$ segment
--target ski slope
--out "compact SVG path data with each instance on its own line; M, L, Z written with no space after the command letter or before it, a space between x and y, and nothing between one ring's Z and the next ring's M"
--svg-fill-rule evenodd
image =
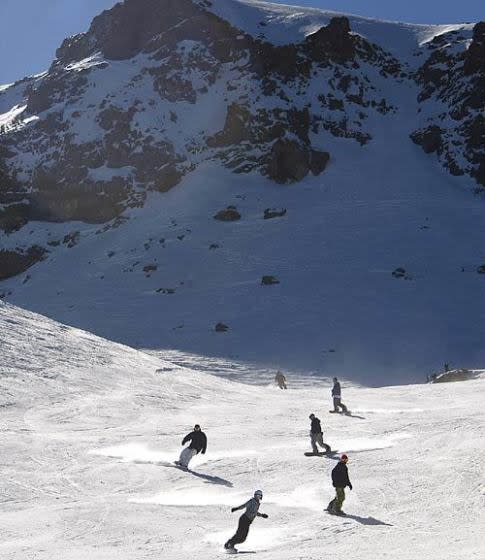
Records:
M441 560L482 559L485 554L483 539L485 488L483 479L485 416L483 405L484 379L452 384L364 388L343 381L344 400L354 412L352 418L328 414L330 382L325 379L312 380L289 377L289 391L279 391L262 378L261 385L250 385L193 371L0 302L1 445L2 449L0 558L7 560L33 558L40 560L182 559L188 556L202 560L226 556L221 546L235 530L238 514L230 514L230 508L246 500L259 486L265 493L261 509L270 519L256 519L246 543L238 548L263 559L313 560L321 557L402 560L436 558ZM329 481L334 459L302 456L309 447L309 412L321 417L326 441L339 451L349 453L349 472L355 490L347 493L346 518L332 517L322 511L333 495ZM207 455L194 459L191 472L185 473L170 465L180 451L180 440L199 421L209 438Z

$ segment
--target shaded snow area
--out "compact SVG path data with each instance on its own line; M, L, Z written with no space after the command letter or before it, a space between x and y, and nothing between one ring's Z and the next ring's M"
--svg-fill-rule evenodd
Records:
M0 304L1 460L1 558L7 560L33 558L40 560L180 559L188 556L202 560L225 556L222 545L234 531L238 516L229 510L249 498L257 487L264 490L262 509L270 518L256 520L241 551L257 553L259 559L317 560L323 557L402 560L437 558L441 560L482 559L485 554L483 539L485 488L483 480L485 415L483 378L462 383L365 389L342 381L343 394L353 416L330 415L329 382L289 377L289 390L281 391L266 383L259 386L241 384L235 374L232 381L191 370L5 304ZM325 441L339 452L348 452L350 476L355 489L347 492L346 518L331 517L322 510L333 495L329 479L336 458L304 457L303 452L309 450L308 429L310 411L321 417ZM208 454L195 458L188 473L178 469L171 462L179 456L181 439L197 421L208 435Z
M309 178L298 185L284 188L254 174L243 177L209 164L200 168L165 195L152 194L143 208L125 212L130 219L115 229L77 223L55 224L31 223L4 241L14 247L20 240L59 244L46 259L19 277L2 282L0 289L10 302L120 342L154 350L171 350L327 375L345 375L367 385L419 381L449 360L456 366L481 367L485 359L483 311L485 277L476 273L476 266L485 261L485 229L478 227L483 215L482 204L466 192L456 189L451 178L412 143L399 145L401 121L367 148L343 146L335 154L335 164L326 171L325 179ZM212 217L227 205L235 205L243 218L237 222L221 223ZM285 217L263 220L265 208L288 209ZM274 275L281 284L261 286L262 275ZM399 159L410 163L399 175L393 170ZM395 279L391 273L398 267L404 267L407 277ZM217 333L213 328L219 321L229 326L227 333ZM61 243L70 232L78 232L76 243ZM352 149L352 165L344 164L344 156Z

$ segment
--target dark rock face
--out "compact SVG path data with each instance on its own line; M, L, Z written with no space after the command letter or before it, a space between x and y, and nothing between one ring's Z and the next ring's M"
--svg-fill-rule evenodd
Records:
M392 276L395 278L402 278L406 277L406 271L404 268L400 267L398 267L392 272Z
M265 275L262 277L261 284L264 285L272 285L279 284L280 282L277 278L271 275Z
M411 138L415 144L421 145L425 153L431 153L436 152L441 150L442 144L442 133L441 129L437 126L432 126L421 131L417 131L411 134Z
M20 274L36 263L43 259L45 256L46 250L39 246L34 245L26 251L18 250L13 251L9 250L0 250L0 281Z
M267 173L270 178L278 183L285 184L300 181L307 175L309 170L310 160L308 149L299 145L298 143L292 140L278 140L273 146L268 162Z
M330 158L330 154L327 152L323 152L315 150L310 150L310 170L312 174L316 176L321 174L326 168Z
M109 193L99 192L95 190L91 191L81 185L74 185L68 191L54 187L49 189L49 183L42 183L42 177L38 177L34 183L40 187L38 191L33 194L30 200L29 219L51 222L63 222L75 220L84 221L88 223L104 223L118 216L123 210L123 202L126 198L126 193L122 182L112 184L113 188Z
M235 103L228 106L224 129L213 138L208 139L209 146L218 147L234 144L240 144L240 143L251 139L251 133L248 127L250 122L251 116L250 112L247 107L241 106Z
M285 216L287 212L287 209L277 210L268 208L264 210L264 219L271 219Z
M6 207L2 210L0 210L0 229L7 233L11 233L18 230L28 222L30 210L28 204L13 204Z
M429 56L414 77L422 87L417 100L423 103L434 98L445 106L445 113L441 107L433 119L434 123L423 129L415 131L410 137L414 142L422 145L427 153L437 153L440 160L452 175L471 175L480 185L484 185L483 169L485 158L485 138L483 128L485 109L485 22L480 22L473 28L473 37L469 47L466 36L458 37L459 31L450 31L437 36L428 44ZM450 124L442 125L448 115ZM460 160L466 162L458 164Z
M214 217L215 220L228 222L237 221L241 219L241 214L233 207L229 207L225 209L218 212Z
M344 17L333 17L327 26L310 35L306 39L306 45L311 56L314 60L323 61L329 58L334 60L341 61L353 58L355 54L355 45L352 37L350 34L350 24L348 18Z
M485 73L485 22L478 22L473 29L473 39L466 53L464 63L463 70L464 74L468 76L479 72L481 73Z
M269 155L266 173L273 180L278 183L283 184L292 183L300 181L311 171L313 175L320 175L325 169L330 157L328 153L310 149L303 143L301 144L293 140L280 139L275 142Z

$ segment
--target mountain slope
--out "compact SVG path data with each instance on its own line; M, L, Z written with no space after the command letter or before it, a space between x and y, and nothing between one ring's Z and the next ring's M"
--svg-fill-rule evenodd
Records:
M482 91L483 25L421 26L392 23L250 1L204 2L158 0L128 1L98 16L86 33L65 40L48 72L0 90L2 137L0 161L1 292L8 300L124 343L156 350L171 349L310 371L351 374L370 384L420 379L446 361L477 368L482 362L484 266L481 187L483 99L472 94ZM261 285L263 276L273 276L281 284ZM213 331L217 322L229 326L227 333Z
M463 383L366 389L342 383L345 399L353 411L353 418L326 414L331 384L319 378L310 383L292 375L287 392L265 385L253 387L184 369L0 302L0 340L5 357L0 366L3 426L0 435L3 452L1 557L10 560L31 555L41 560L61 557L68 560L120 558L174 560L191 553L204 560L223 553L222 544L234 531L238 517L228 510L248 498L257 487L265 491L261 510L270 514L267 520L257 519L242 550L254 551L263 559L319 558L323 542L327 553L340 557L358 553L361 560L392 558L400 559L438 557L449 560L465 555L473 560L483 557L484 547L480 529L483 525L484 488L481 477L484 454L483 378ZM347 452L353 491L347 493L346 518L329 517L323 510L333 495L329 474L336 460L302 456L309 447L308 414L313 411L321 417L327 441L340 452ZM180 439L198 421L208 433L208 454L194 459L191 473L184 473L170 465L180 451Z

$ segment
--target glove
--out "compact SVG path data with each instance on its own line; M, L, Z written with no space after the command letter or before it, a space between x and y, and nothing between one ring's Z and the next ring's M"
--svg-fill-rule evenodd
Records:
M264 513L260 515L262 516L261 517L265 519L269 518L268 517L268 515Z
M237 512L237 508L233 507L232 509L231 507L231 511L233 514L236 510Z
M352 484L349 484L348 486L351 491L353 489Z

